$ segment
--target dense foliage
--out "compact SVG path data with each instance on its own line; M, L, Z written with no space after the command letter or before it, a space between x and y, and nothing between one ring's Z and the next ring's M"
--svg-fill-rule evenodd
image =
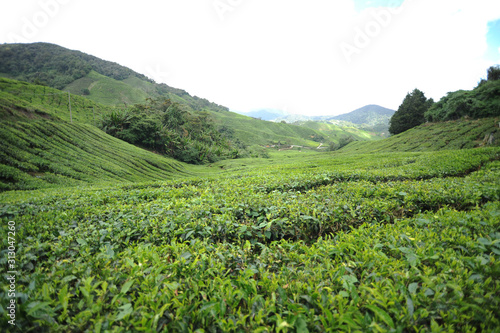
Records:
M6 44L0 45L0 72L20 80L43 84L59 89L63 89L67 85L73 81L85 76L92 70L115 79L120 80L133 76L146 80L146 77L129 69L112 62L102 60L93 56L77 51L69 50L56 45L45 43L35 43L33 44Z
M416 89L412 92L407 94L407 95L398 109L394 114L390 120L389 132L393 135L401 133L424 123L425 121L424 114L427 112L434 102L432 99L427 99L422 91Z
M110 134L127 142L151 149L188 163L198 164L217 161L221 159L238 157L239 152L236 148L232 148L228 139L218 131L210 115L205 112L189 112L182 105L167 99L149 99L146 104L138 104L128 109L120 111L115 111L103 117L102 124L103 130Z
M62 189L0 195L0 215L5 226L9 220L16 223L16 260L18 264L16 326L23 332L73 331L248 332L310 332L343 331L383 332L494 331L500 324L500 204L498 148L446 152L355 155L344 154L310 155L267 167L247 168L208 178L197 178L150 184L123 185L91 189ZM5 288L0 291L1 310L9 299ZM0 325L4 331L12 330L3 312ZM1 228L3 248L7 248L6 228ZM6 255L0 259L5 266Z
M500 80L487 80L471 91L466 91L462 90L449 93L438 102L431 107L425 114L426 119L433 122L440 121L445 121L459 119L463 117L467 117L475 119L489 117L500 116Z

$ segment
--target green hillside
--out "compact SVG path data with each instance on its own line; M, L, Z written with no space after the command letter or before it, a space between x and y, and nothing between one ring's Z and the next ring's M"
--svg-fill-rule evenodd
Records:
M326 139L321 133L305 127L281 123L276 123L257 119L231 112L220 111L211 113L222 128L229 131L231 136L243 143L254 145L265 145L281 143L283 145L301 145L313 148L319 147L317 146Z
M77 95L82 95L84 90L88 89L90 94L84 96L89 99L102 104L109 105L127 105L140 103L144 102L149 95L146 91L146 89L140 89L129 83L139 81L151 86L154 84L142 81L137 78L133 79L132 78L122 81L120 81L104 76L92 70L89 74L84 77L74 81L63 89Z
M500 78L498 75L495 77L490 77L488 81L482 80L476 88L470 91L461 90L449 93L431 107L425 114L425 118L429 121L443 121L456 120L465 117L474 119L490 117L500 117ZM493 66L488 70L500 73L500 66Z
M434 123L427 123L386 139L372 142L353 142L343 149L343 151L354 153L368 153L391 152L414 151L432 151L477 148L486 145L491 135L495 138L493 145L496 146L500 145L500 133L499 122L500 118L486 118L473 120L469 119L462 119L453 121Z
M100 59L78 51L69 50L56 45L44 43L33 44L0 44L0 76L22 80L57 88L84 97L89 101L86 105L90 106L92 101L100 105L100 108L116 106L121 108L145 102L147 98L166 98L186 106L190 112L208 111L216 118L221 130L231 134L242 146L267 145L278 143L311 147L318 147L320 143L337 142L340 138L352 136L358 139L366 139L372 137L362 130L333 128L326 132L315 131L309 128L266 122L229 112L227 108L190 94L183 90L171 87L165 84L158 84L144 76L118 64ZM64 104L62 94L57 106Z
M112 112L115 108L97 103L77 95L72 95L68 96L68 93L52 88L4 78L0 78L0 120L7 120L45 118L55 120L72 121L79 124L99 124L102 115ZM70 103L71 105L71 116L70 113Z
M22 190L52 187L83 186L81 185L132 182L139 182L171 179L186 173L184 166L176 161L146 151L112 137L90 125L82 124L74 124L44 120L31 121L0 122L0 137L2 144L0 150L0 191L11 190Z
M94 122L100 123L101 115L111 112L113 108L96 103L82 97L71 95L71 116L70 118L68 94L56 89L8 79L0 78L0 138L2 142L0 149L0 191L19 189L27 189L109 183L146 181L171 179L187 172L184 165L174 160L141 149L110 136L93 126Z
M329 120L338 120L350 122L354 124L362 125L362 129L369 131L373 131L381 133L388 133L389 121L395 112L394 110L393 110L376 105L368 105L353 111L349 113L333 117Z
M357 126L353 124L341 124L343 125L329 123L325 122L311 121L301 121L293 123L296 125L301 126L312 129L322 134L326 138L325 141L333 142L337 144L343 138L351 137L357 141L362 141L379 139L380 137L378 134L361 129Z

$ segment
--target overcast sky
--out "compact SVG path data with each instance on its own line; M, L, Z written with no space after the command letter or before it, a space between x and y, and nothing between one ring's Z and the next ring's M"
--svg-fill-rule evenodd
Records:
M500 63L500 0L229 0L0 0L0 43L23 42L48 42L84 52L129 67L154 79L238 111L248 111L267 108L278 109L297 114L318 115L334 115L348 112L368 104L376 104L396 110L407 93L417 88L437 101L449 91L474 88L489 66Z

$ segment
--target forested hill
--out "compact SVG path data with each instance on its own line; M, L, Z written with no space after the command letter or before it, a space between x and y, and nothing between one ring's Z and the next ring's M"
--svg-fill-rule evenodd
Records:
M109 105L117 105L143 103L149 96L155 98L160 97L169 98L187 105L194 110L200 110L209 109L214 111L227 110L227 108L198 97L192 96L184 90L171 87L165 84L158 84L144 75L113 62L100 59L94 56L48 43L35 43L31 44L0 44L0 76L44 85L63 90L67 90L74 94L84 95L88 98L97 102Z
M116 80L122 80L132 77L151 82L147 77L132 70L116 63L100 59L94 56L78 51L70 50L53 44L45 43L35 43L33 44L6 44L0 45L0 73L7 74L13 78L24 81L51 86L57 89L62 89L72 82L87 75L93 70L101 74Z

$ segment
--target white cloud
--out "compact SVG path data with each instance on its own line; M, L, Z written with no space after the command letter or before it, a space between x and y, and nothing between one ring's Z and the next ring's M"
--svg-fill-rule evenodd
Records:
M183 0L105 1L90 0L85 2L68 1L50 21L37 33L36 40L52 42L122 64L140 72L153 75L171 85L232 108L244 111L259 108L287 108L289 112L315 114L339 114L372 103L397 108L407 92L417 87L436 100L449 91L472 88L484 75L489 64L482 58L486 47L486 22L500 18L500 2L496 0L469 1L465 0L407 0L397 13L392 12L388 22L379 17L384 8L370 9L357 13L352 0L273 0L218 0L232 7L222 15L213 6L215 0ZM0 31L20 32L23 17L30 19L40 8L40 4L58 0L20 1L4 0L0 5ZM371 28L368 47L360 48L349 64L340 47L341 43L353 43L356 31ZM0 42L9 42L3 33Z

